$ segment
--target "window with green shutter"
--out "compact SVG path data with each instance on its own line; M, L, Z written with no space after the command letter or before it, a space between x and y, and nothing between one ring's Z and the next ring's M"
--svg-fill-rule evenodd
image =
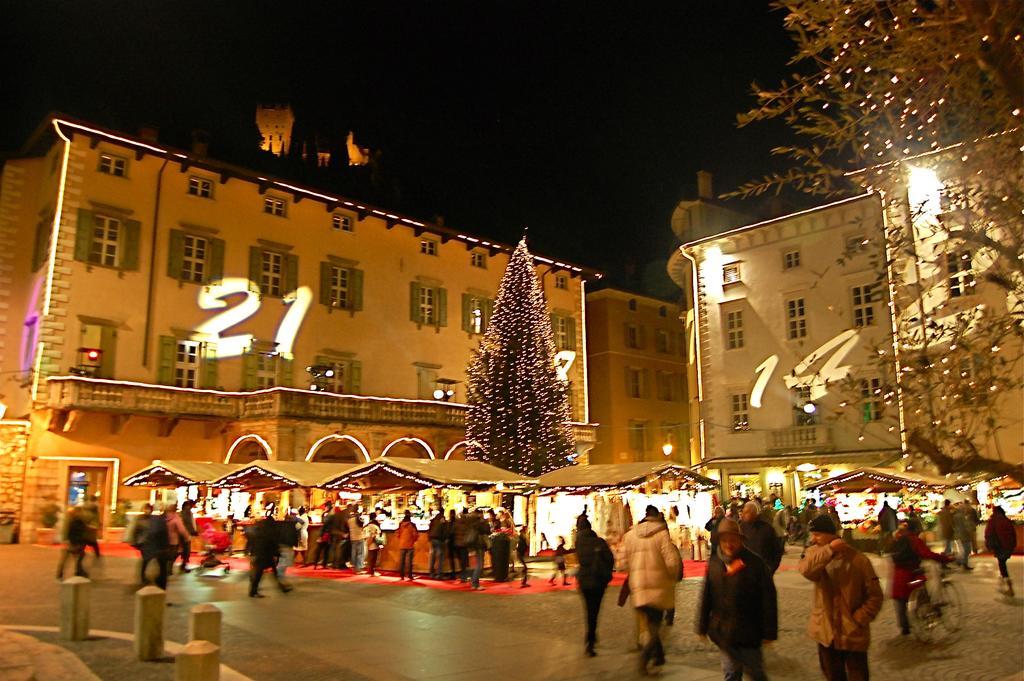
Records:
M557 350L576 350L576 328L575 319L571 316L564 314L553 313L551 316L551 322L554 342Z
M462 298L462 330L475 335L485 333L493 310L493 301L485 297L470 293L463 293Z
M48 259L51 234L52 230L52 218L37 223L33 248L32 267L33 272L37 271Z
M170 230L169 239L167 275L177 280L195 283L207 283L221 280L223 275L224 241L201 234L196 234L178 230Z
M353 311L361 310L363 302L363 274L362 270L331 262L325 261L320 263L320 302L328 307Z
M447 326L447 290L441 287L425 285L418 282L410 282L410 319L420 325L440 327Z
M138 265L141 233L141 225L139 221L118 216L99 213L85 209L79 209L74 252L74 259L93 265L126 270L138 270Z

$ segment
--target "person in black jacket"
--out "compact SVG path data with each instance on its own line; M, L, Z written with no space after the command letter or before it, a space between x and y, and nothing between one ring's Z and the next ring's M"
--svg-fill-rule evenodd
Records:
M614 557L607 543L594 532L588 519L582 515L577 519L576 551L579 565L577 576L577 583L584 602L587 620L586 645L586 654L591 657L595 656L596 632L599 612L607 586L611 580L614 563Z
M712 553L716 550L718 542L718 537L717 528L719 524L725 517L725 509L721 506L716 506L712 517L706 524L704 529L710 533L709 544L710 542L710 549Z
M277 564L281 539L278 523L271 517L267 516L256 523L252 528L250 545L251 565L249 596L255 598L262 597L258 590L264 571L270 569L280 589L284 593L291 591L291 587L282 581L277 571Z
M88 577L83 565L86 545L89 541L88 533L89 529L84 512L79 507L73 507L68 509L64 522L65 546L62 551L57 573L57 580L64 580L65 566L69 557L74 557L75 571L75 576Z
M726 518L718 526L719 546L709 559L696 626L697 635L709 638L720 648L724 681L742 681L744 672L755 681L768 681L763 668L762 644L777 639L777 596L770 569L762 559L743 545L744 537L735 521Z
M760 518L761 512L760 508L756 502L748 502L742 507L740 527L744 540L745 547L762 558L768 566L772 574L777 570L781 561L781 551L774 530L770 524L765 522Z

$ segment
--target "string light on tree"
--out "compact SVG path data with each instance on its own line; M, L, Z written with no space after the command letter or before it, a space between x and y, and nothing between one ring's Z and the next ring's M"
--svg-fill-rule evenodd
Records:
M551 323L544 295L524 237L517 246L502 277L490 324L468 368L467 459L479 460L528 476L536 476L564 466L575 455L575 441L571 427L567 385L558 375L555 362L555 348Z

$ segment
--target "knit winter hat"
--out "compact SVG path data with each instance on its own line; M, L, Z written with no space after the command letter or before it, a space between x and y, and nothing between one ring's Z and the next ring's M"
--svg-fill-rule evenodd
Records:
M809 526L809 531L814 532L828 533L833 535L837 533L837 528L832 518L827 515L822 514L817 516L810 521Z

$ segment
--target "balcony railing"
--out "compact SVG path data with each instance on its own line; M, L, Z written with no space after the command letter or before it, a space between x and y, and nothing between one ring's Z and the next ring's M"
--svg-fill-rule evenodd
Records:
M65 412L76 410L202 420L236 420L278 418L293 418L320 421L334 421L443 427L464 429L466 408L464 404L390 398L373 398L282 388L254 392L228 393L218 391L182 389L164 386L79 377L59 377L49 381L49 408ZM579 444L596 443L596 427L585 424L574 424L573 429Z
M770 432L768 449L774 452L794 451L794 452L824 450L832 448L830 427L823 425L809 425L807 426L796 426L784 429L774 430Z

